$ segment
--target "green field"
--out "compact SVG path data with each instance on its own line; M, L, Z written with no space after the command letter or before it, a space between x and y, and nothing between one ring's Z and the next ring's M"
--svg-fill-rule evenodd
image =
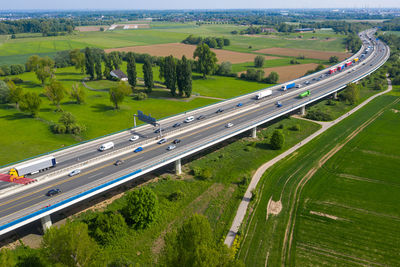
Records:
M253 204L241 231L242 245L238 255L248 266L277 265L304 266L342 266L373 265L396 266L400 260L399 245L400 239L399 230L400 210L398 206L400 187L397 177L400 172L399 155L400 139L397 134L400 130L399 97L387 95L378 98L354 114L285 159L279 162L266 172L258 186L258 198ZM266 221L267 204L270 198L274 201L281 200L283 210L276 216L270 214ZM370 120L370 124L359 127Z
M330 65L329 61L314 59L298 59L288 57L284 57L286 58L265 60L263 67L264 68L270 68L275 67L293 65L289 62L293 59L297 61L301 64L315 63L318 64ZM245 71L251 68L255 68L254 63L255 62L246 62L244 63L233 64L232 67L232 71L236 73L238 72Z
M239 139L229 144L224 144L205 153L200 157L185 165L183 169L184 173L180 178L168 175L164 175L148 185L157 195L160 202L160 209L161 213L156 223L152 225L147 229L139 231L131 231L123 238L116 240L104 248L103 252L109 258L122 255L133 262L142 265L148 266L156 264L157 257L163 245L163 239L166 233L179 228L183 221L195 213L204 214L209 220L217 240L224 238L235 215L237 207L247 186L250 175L264 162L270 159L317 130L319 125L307 121L290 118L279 121L258 133L260 139L256 141L248 138ZM262 137L270 136L273 130L281 124L287 141L283 150L278 151L269 149L268 139ZM212 170L210 178L205 180L192 177L190 170L194 168L205 168ZM125 198L121 198L109 205L105 210L114 211L119 210L124 204ZM168 201L168 196L178 190L184 193L184 197L178 201ZM295 124L300 125L301 131L288 130ZM254 159L249 163L248 158Z

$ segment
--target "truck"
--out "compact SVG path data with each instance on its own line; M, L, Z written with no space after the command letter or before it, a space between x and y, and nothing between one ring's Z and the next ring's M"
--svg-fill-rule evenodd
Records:
M97 150L102 151L103 151L114 148L114 143L112 142L108 142L103 144L99 147L99 149Z
M260 92L256 95L256 99L258 100L265 97L272 95L272 91L268 89L269 90L265 90Z
M282 88L283 92L284 91L288 89L294 88L296 84L294 83L289 83L291 84L283 85Z
M338 66L337 69L339 71L343 70L345 68L345 64Z
M348 66L352 65L353 62L351 61L347 62L346 62L345 66L346 64L346 67L350 67Z
M308 90L304 92L299 95L299 98L303 98L309 96L310 95L310 91Z
M335 68L329 70L329 74L331 74L335 73L337 69Z
M9 175L18 177L22 177L26 175L30 175L44 171L55 166L56 164L56 160L54 156L48 156L50 157L45 157L31 162L15 166L9 171Z
M353 59L354 64L355 63L359 61L359 58L357 57Z

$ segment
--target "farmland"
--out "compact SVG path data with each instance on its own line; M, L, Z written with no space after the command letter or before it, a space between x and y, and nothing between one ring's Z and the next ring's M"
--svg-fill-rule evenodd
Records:
M325 60L329 60L329 58L333 56L337 56L339 59L341 61L351 56L351 53L331 52L321 51L317 51L306 49L283 48L282 48L265 48L267 49L262 49L254 51L257 53L266 54L296 57L303 56L306 58L320 59Z
M258 187L257 201L253 202L251 211L241 231L242 246L238 255L248 266L271 265L331 265L347 266L354 265L396 265L399 261L399 238L398 225L400 218L400 211L397 204L400 191L397 177L400 170L398 165L400 140L396 134L400 129L399 118L400 100L397 96L385 95L378 98L310 143L306 145L296 153L279 162L265 173ZM281 201L282 211L277 215L270 215L266 220L266 214L270 198L276 202Z

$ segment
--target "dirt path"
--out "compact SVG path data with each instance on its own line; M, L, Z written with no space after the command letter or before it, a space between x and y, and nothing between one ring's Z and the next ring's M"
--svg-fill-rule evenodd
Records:
M252 196L252 192L256 187L259 181L266 170L282 159L291 154L327 130L341 121L354 113L366 105L371 101L377 97L382 95L392 90L391 82L388 78L388 89L382 92L372 96L350 111L333 121L326 123L321 123L322 128L281 154L267 162L257 169L251 180L249 185L239 206L236 214L231 226L230 230L227 235L225 239L224 243L230 247L232 245L240 226L242 223L247 211L248 206L250 202ZM307 177L316 172L311 170L302 180L299 184L298 188L307 181ZM287 230L287 234L285 234L285 242L283 247L287 247L287 243L289 239L289 234L291 231ZM329 153L325 157L321 159L320 164L322 164L328 160L326 157ZM351 134L355 136L359 131ZM288 223L289 226L293 224ZM350 138L351 136L347 137Z

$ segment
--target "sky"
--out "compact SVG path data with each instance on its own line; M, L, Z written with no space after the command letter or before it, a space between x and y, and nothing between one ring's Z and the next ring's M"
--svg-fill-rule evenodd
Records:
M43 9L49 10L60 9L83 9L87 10L112 9L119 9L117 10L128 9L132 10L139 9L154 9L158 10L163 9L243 9L294 8L367 8L400 7L400 0L335 0L331 1L325 0L283 0L279 1L273 0L183 0L148 0L144 1L132 0L70 0L66 1L54 0L11 0L13 1L1 0L0 10L20 10Z

